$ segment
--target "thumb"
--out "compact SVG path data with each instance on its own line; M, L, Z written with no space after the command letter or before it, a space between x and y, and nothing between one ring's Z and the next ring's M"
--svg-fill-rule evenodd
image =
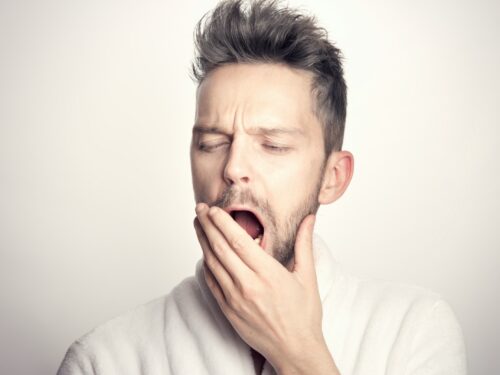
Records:
M304 218L298 229L295 244L295 262L293 272L310 276L315 274L312 239L316 216L311 214Z

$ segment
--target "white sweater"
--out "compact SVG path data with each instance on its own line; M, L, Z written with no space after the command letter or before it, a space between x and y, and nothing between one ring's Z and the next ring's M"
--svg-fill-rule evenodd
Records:
M314 252L318 281L323 307L323 332L330 351L342 375L466 375L466 363L462 332L450 307L438 296L420 288L358 279L349 275L335 262L321 240L315 238ZM204 281L200 260L197 266L196 275L186 279L169 294L118 317L95 329L75 342L68 350L57 375L97 374L102 375L195 375L202 374L255 375L250 349L232 328L220 310ZM272 367L266 362L262 374L274 374Z

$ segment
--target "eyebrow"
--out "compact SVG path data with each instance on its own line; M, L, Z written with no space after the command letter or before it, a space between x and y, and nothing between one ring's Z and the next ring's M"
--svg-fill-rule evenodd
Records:
M304 135L304 131L302 129L293 127L294 128L287 128L275 127L271 128L265 127L253 127L247 130L251 134L262 135L266 136L287 135ZM221 128L217 126L208 126L195 124L193 128L193 133L210 134L221 134L231 136L232 134Z
M192 130L193 133L208 134L221 134L225 135L230 136L231 134L219 127L215 126L207 126L195 124Z

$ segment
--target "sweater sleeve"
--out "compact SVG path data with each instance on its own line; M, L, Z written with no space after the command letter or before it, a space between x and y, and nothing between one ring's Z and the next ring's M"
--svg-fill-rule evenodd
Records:
M57 375L96 375L92 365L90 358L86 354L83 345L81 345L79 341L75 341L70 347L67 351L65 356L58 370Z
M406 374L409 375L466 375L466 357L464 341L462 331L452 310L448 304L442 300L438 300L432 307L428 314L421 320L417 326L417 330L410 348L411 352Z

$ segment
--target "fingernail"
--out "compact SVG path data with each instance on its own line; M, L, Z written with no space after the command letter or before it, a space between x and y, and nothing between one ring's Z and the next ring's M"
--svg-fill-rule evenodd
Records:
M195 211L198 215L201 211L202 212L204 205L204 203L198 203L195 208Z
M216 214L218 210L219 209L215 206L213 206L209 208L209 212L208 212L210 216L212 216Z

